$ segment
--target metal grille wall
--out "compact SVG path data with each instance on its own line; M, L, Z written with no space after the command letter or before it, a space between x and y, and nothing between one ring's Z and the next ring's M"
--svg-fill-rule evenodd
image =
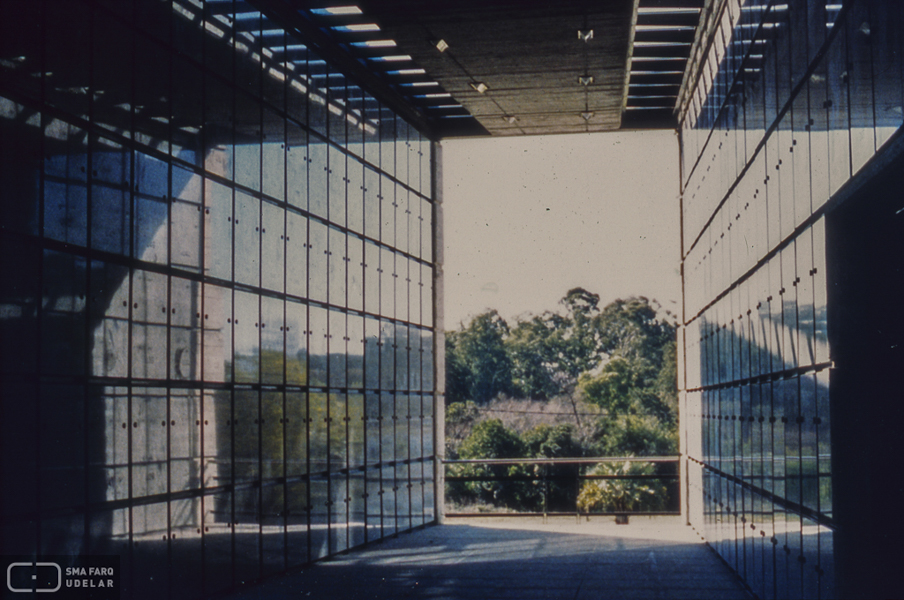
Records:
M694 59L681 121L684 309L682 394L683 450L687 457L690 521L761 598L833 597L836 520L834 515L830 400L831 357L827 333L825 214L840 189L867 166L902 124L902 7L899 3L863 0L843 2L728 0L710 15L701 52Z
M4 1L0 21L0 396L0 443L2 447L2 553L24 555L119 554L126 597L194 597L220 592L434 520L434 274L431 142L251 5L231 0L41 1Z

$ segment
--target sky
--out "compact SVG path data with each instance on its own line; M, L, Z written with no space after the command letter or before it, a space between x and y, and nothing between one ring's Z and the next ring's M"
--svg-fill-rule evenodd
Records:
M507 320L558 309L560 300L569 289L580 286L600 295L600 308L615 299L639 294L656 300L666 309L677 312L680 300L680 286L678 146L675 131L650 131L446 140L442 142L443 166L445 329L451 330L487 309L495 309Z

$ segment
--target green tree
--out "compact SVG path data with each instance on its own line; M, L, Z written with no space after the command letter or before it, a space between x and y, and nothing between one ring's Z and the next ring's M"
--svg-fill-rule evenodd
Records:
M667 456L676 454L678 449L678 440L677 429L648 414L618 414L599 418L592 440L595 456Z
M662 363L653 387L661 405L667 410L667 416L662 418L677 427L677 344L674 337L663 346L662 357Z
M553 335L553 330L548 319L535 316L527 320L517 322L506 339L505 344L512 363L513 391L517 396L545 400L563 392L562 378L557 376L557 367L554 347L550 342Z
M536 427L523 435L523 441L525 445L527 456L537 458L576 458L584 455L584 449L580 441L576 439L574 426L568 424L548 425L544 424Z
M560 302L565 308L565 315L551 314L549 318L553 325L554 334L551 341L556 352L557 370L566 376L570 386L574 385L581 374L597 367L601 359L599 351L600 336L596 323L599 313L599 296L580 287L569 290Z
M531 510L543 509L543 498L544 486L547 500L545 509L549 511L571 511L574 507L576 489L575 484L581 466L577 464L561 464L555 465L540 464L525 467L536 479L532 488L524 493L526 500L530 491ZM535 458L578 458L585 455L585 447L575 436L575 427L567 423L553 426L544 424L526 432L523 437L528 456Z
M466 464L457 466L449 471L451 476L474 478L470 481L449 483L449 494L452 499L460 502L477 501L510 508L521 509L530 504L530 500L533 496L530 483L523 481L526 469L521 465ZM488 419L477 424L459 448L459 454L462 459L499 458L525 458L525 444L516 432L505 427L499 419Z
M466 459L489 458L521 458L525 456L525 449L524 442L516 432L505 427L500 419L488 419L477 424L473 429L471 433L462 443L459 450L460 457Z
M659 318L660 306L655 302L641 296L615 300L605 307L595 319L600 336L600 350L610 356L620 356L629 360L642 359L657 365L661 364L663 349L667 343L675 339L675 325L664 319ZM666 312L665 317L671 316Z
M610 414L615 414L635 412L639 409L632 394L638 382L636 374L630 361L624 358L616 356L604 365L599 374L593 376L585 374L580 381L580 388L587 400L598 405Z
M654 365L643 359L630 360L617 356L607 362L597 375L584 374L579 383L579 387L586 399L603 408L607 415L612 416L620 414L646 414L651 415L661 422L670 426L676 424L677 394L674 383L670 385L664 380L670 373L674 373L674 364ZM674 352L670 352L671 360L674 361Z
M469 400L469 380L470 374L468 368L460 358L457 346L458 332L447 332L445 338L445 362L446 384L446 398L450 403L457 402L463 402Z
M499 394L511 393L521 397L547 399L569 393L575 411L576 424L581 427L575 388L587 400L601 407L605 413L597 422L591 442L592 451L612 455L639 454L671 454L677 450L677 406L675 326L671 316L655 302L643 297L620 298L600 310L598 295L579 287L569 290L561 300L562 310L519 320L511 329L495 311L487 311L447 337L447 396L451 402L469 400L484 402ZM547 455L530 445L550 432L528 432L524 438L529 456Z
M601 350L610 357L596 374L585 374L580 378L579 387L586 400L600 406L607 413L598 420L594 435L596 451L605 456L644 455L663 455L677 453L677 407L675 326L669 320L658 316L658 305L642 297L614 301L604 308L597 320L600 333Z
M581 373L594 369L600 363L599 342L600 337L596 327L595 320L599 313L599 296L582 288L572 288L559 302L565 308L561 313L549 312L517 322L505 342L513 363L514 390L519 396L543 399L572 391Z
M512 367L511 360L505 348L504 339L508 333L508 325L496 311L492 310L477 316L466 326L459 331L447 333L447 360L453 369L451 373L454 394L451 400L472 400L478 403L484 403L499 394L510 393L512 389Z

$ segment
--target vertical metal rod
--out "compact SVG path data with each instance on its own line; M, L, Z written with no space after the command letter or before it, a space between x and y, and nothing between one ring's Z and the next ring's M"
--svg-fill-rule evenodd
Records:
M549 485L548 472L549 464L542 464L543 480L543 521L544 523L548 522L548 513L549 507L548 508Z
M577 501L577 498L580 492L580 465L575 465L575 508L576 522L580 524L580 512Z

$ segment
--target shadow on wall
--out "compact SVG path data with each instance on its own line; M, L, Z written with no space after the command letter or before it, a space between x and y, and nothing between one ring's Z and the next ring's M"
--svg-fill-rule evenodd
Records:
M697 403L702 425L702 449L690 459L702 467L702 481L691 475L691 485L699 487L703 497L703 522L706 538L761 597L808 597L833 593L835 573L831 427L829 403L829 364L816 362L819 356L828 356L826 307L786 300L779 303L763 302L746 320L726 326L702 318L700 344L701 388L689 391L689 401Z

